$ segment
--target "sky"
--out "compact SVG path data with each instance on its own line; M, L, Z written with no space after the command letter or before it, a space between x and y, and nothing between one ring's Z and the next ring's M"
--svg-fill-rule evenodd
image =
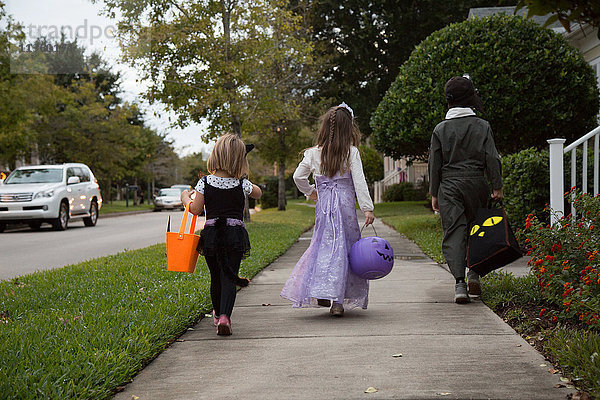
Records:
M145 112L148 125L173 140L176 151L181 156L196 152L204 152L206 156L212 146L202 143L201 135L206 126L194 124L184 129L170 127L169 114L162 106L150 106L144 102L140 93L145 86L143 82L135 81L138 75L135 69L120 62L120 51L117 40L112 34L117 22L99 14L102 9L102 4L92 4L90 0L5 0L7 13L17 21L24 24L27 42L33 42L38 35L46 36L54 34L62 29L68 35L74 35L68 39L78 38L78 43L88 49L87 55L94 50L100 53L103 57L113 68L115 72L121 72L122 98L127 101L138 104L139 108ZM170 114L172 121L176 119L174 114Z

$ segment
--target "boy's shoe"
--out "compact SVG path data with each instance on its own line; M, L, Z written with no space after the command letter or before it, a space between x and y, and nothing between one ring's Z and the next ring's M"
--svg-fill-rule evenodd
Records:
M218 323L218 319L215 314L215 310L213 308L212 315L213 321L213 325L216 327Z
M342 317L344 313L344 310L343 305L338 303L334 302L331 307L330 312L331 315L334 316L338 317Z
M232 334L231 322L229 318L225 315L224 314L219 317L217 325L217 334L226 336Z
M467 284L464 282L460 282L455 284L455 297L454 299L456 304L465 304L470 302L470 300L469 296L467 292Z
M480 296L481 294L481 290L480 277L475 271L469 270L467 274L468 290L468 294L471 295L476 296Z
M322 307L330 307L331 305L331 301L327 299L317 299L317 304Z

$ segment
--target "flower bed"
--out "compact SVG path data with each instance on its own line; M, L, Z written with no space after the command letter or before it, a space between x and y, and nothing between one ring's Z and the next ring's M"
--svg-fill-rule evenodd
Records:
M600 329L600 196L593 196L575 191L564 194L568 196L575 195L574 205L576 213L575 219L571 214L564 216L553 226L542 224L532 213L527 217L523 234L525 244L530 246L531 263L539 285L544 291L549 301L559 305L559 311L540 310L539 318L548 317L554 322L576 319L595 329Z

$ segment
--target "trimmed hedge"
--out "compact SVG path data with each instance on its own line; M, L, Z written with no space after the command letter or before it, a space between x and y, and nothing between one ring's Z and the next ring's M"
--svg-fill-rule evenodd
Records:
M484 116L493 128L497 146L501 154L512 153L533 145L539 148L547 147L546 139L563 136L569 142L596 127L596 117L599 106L599 94L595 75L578 50L570 46L562 36L518 16L495 15L487 18L470 20L450 25L432 34L415 48L409 59L401 68L399 74L372 116L373 143L378 150L397 159L403 156L421 157L426 155L434 127L443 120L447 108L444 93L444 84L453 76L469 73L480 93L486 112Z

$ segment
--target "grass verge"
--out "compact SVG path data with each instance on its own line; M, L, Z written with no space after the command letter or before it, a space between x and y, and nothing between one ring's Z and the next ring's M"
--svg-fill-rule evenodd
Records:
M406 202L399 202L381 203L376 205L374 212L376 216L414 242L430 257L439 263L445 263L441 248L442 232L439 216L432 213L431 209L427 207L428 203L424 201L408 201Z
M103 399L110 398L117 388L130 380L171 342L212 308L209 293L209 273L204 260L200 258L195 274L166 272L165 244L96 259L59 269L41 272L0 283L0 392L3 398L52 398L56 399L75 398ZM253 222L247 226L252 246L252 255L242 263L241 275L251 277L286 251L303 231L314 223L314 208L290 205L287 211L266 210L253 216Z
M502 272L492 272L482 279L483 290L482 300L549 360L555 365L555 369L561 372L571 380L564 385L572 385L596 398L600 398L600 333L592 330L577 321L558 325L553 321L548 310L559 309L560 305L553 304L539 288L537 278L532 275L518 277ZM428 255L439 263L444 262L441 247L442 233L439 218L431 213L424 202L399 202L376 204L375 215L414 242Z
M126 207L126 202L123 200L119 201L113 201L110 203L104 202L98 214L102 215L114 213L136 211L153 209L153 204L143 204L134 206L132 201L129 202L129 207Z

